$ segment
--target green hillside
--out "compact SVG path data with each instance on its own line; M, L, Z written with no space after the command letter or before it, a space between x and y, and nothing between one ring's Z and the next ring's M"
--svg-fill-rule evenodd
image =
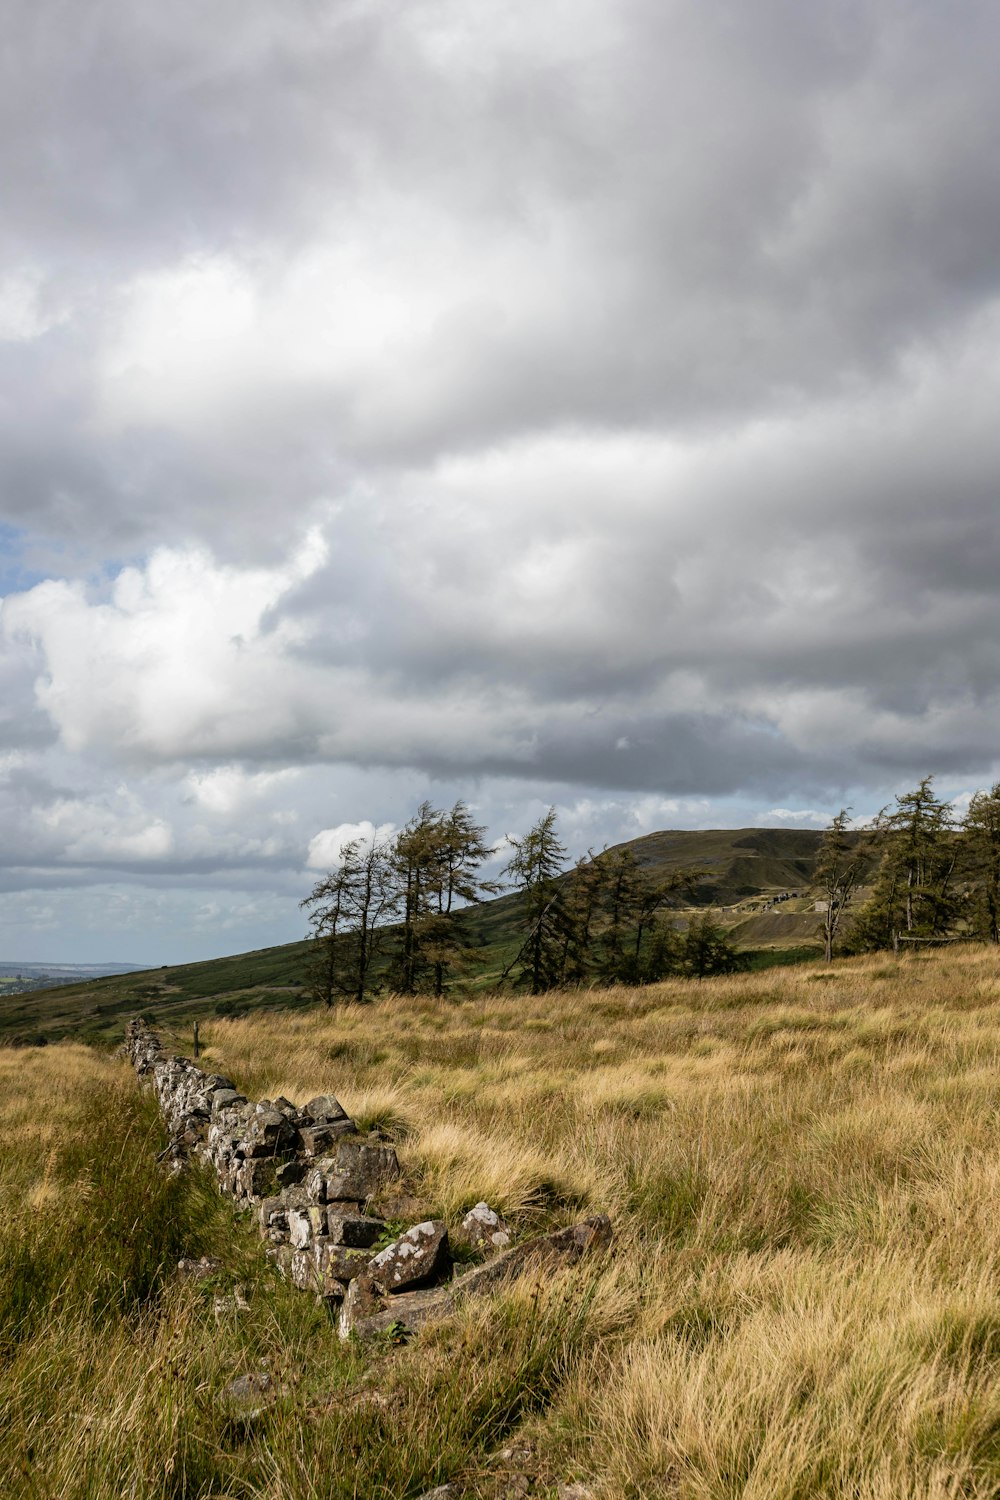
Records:
M148 1011L159 1023L185 1030L196 1018L237 1014L250 1009L287 1008L310 1004L302 989L308 945L302 941L223 958L83 981L46 990L0 998L0 1040L57 1040L65 1036L94 1041L118 1038L124 1016ZM822 834L813 830L746 829L654 832L628 844L642 865L665 874L692 867L705 873L692 899L697 905L729 908L722 917L743 947L761 949L761 962L773 961L787 951L789 958L807 956L816 942L817 921L804 894L765 916L753 917L737 907L744 901L807 890ZM466 987L486 990L494 986L520 946L519 926L520 896L509 894L461 913L471 953Z
M630 846L639 861L651 869L668 873L695 866L707 874L694 899L702 905L731 905L754 895L799 890L809 885L822 835L819 830L783 829L743 829L737 830L659 831L630 842Z

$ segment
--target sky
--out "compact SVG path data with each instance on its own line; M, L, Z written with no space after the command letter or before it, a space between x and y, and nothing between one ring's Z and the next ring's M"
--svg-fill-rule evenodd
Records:
M421 801L467 800L495 840L524 830L552 803L571 854L665 827L823 826L843 804L865 817L930 771L956 804L1000 776L1000 92L995 85L1000 13L988 0L432 0L180 0L154 7L127 0L5 0L0 81L0 957L37 961L176 963L303 936L299 905L348 828L402 825Z

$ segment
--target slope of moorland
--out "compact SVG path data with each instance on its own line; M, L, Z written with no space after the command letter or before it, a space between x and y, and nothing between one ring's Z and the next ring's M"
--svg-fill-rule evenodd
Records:
M344 1348L312 1300L278 1283L258 1243L195 1173L168 1179L153 1162L161 1139L153 1110L125 1064L75 1045L0 1052L0 1192L0 1466L7 1495L99 1500L131 1496L405 1500L450 1481L459 1497L555 1496L557 1485L580 1480L601 1500L830 1496L830 1500L986 1499L1000 1493L1000 984L995 950L955 946L943 952L810 965L701 983L673 981L645 989L379 1003L332 1013L276 1011L206 1024L207 1060L252 1095L336 1093L363 1124L379 1123L396 1137L415 1216L455 1217L481 1197L503 1210L520 1234L601 1209L613 1215L618 1240L609 1261L470 1305L405 1347ZM219 1393L235 1375L263 1369L274 1383L258 1415L232 1410ZM213 1284L178 1282L176 1257L209 1251L225 1260ZM242 1312L229 1293L240 1282L251 1306Z
M695 899L701 904L728 906L759 893L790 891L810 885L822 834L816 829L744 829L659 831L628 842L638 861L657 873L669 874L681 869L696 868L705 872Z
M177 1026L232 1011L293 1007L306 1002L302 990L308 944L299 942L213 960L87 980L29 994L0 995L0 1038L110 1040L120 1031L124 1016L143 1011ZM819 946L819 920L804 897L763 916L748 916L736 905L747 898L807 889L821 835L811 830L745 829L654 833L629 843L642 865L664 876L692 867L705 873L693 899L725 908L719 915L741 947L761 950L761 959L800 958ZM461 986L484 990L494 986L520 946L520 896L508 894L461 913L471 960Z
M111 1040L121 1034L124 1020L130 1014L150 1012L172 1024L189 1026L193 1020L232 1009L287 1007L307 1002L301 988L309 943L304 941L208 961L135 972L58 986L48 990L0 997L0 1038L55 1040L71 1037L88 1041Z

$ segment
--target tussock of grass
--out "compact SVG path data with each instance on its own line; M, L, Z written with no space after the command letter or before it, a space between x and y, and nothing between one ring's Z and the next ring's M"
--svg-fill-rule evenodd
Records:
M582 1169L556 1163L527 1138L520 1141L500 1134L487 1134L454 1121L424 1128L412 1144L421 1192L444 1217L453 1220L482 1199L510 1218L525 1218L535 1211L563 1207L581 1208L591 1202L598 1183Z

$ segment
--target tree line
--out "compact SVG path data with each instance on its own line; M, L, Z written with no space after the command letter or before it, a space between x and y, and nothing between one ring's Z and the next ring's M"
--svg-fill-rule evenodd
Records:
M849 809L841 809L823 836L815 873L816 888L825 903L824 928L825 950L828 961L835 951L862 952L954 939L1000 942L1000 783L973 796L963 819L958 817L953 806L936 795L930 774L912 790L896 797L894 806L883 809L864 830L851 830ZM853 904L861 886L870 886L870 897L860 905Z
M339 866L321 878L300 905L308 911L312 946L306 984L313 997L329 1006L340 1000L362 1002L382 986L404 994L442 994L449 983L469 972L481 956L462 910L508 890L518 893L516 942L499 981L538 994L558 986L645 984L675 973L700 977L735 970L743 961L707 912L678 933L669 912L684 894L689 897L701 874L691 869L656 878L628 847L589 853L569 869L552 807L521 837L509 837L507 861L496 878L486 878L482 870L497 853L461 799L447 812L424 802L403 829L391 837L349 840L341 849Z

